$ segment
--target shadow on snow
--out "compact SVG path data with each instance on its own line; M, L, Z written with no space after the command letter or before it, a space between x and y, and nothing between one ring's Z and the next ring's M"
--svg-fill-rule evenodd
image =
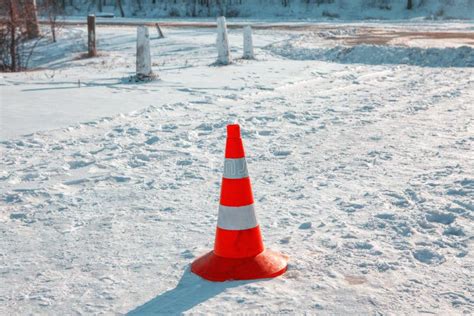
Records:
M188 267L184 272L179 282L175 288L167 291L159 295L142 305L127 313L127 316L148 315L155 315L159 314L174 315L180 314L214 297L228 289L258 281L257 280L241 281L215 282L207 281L192 273Z

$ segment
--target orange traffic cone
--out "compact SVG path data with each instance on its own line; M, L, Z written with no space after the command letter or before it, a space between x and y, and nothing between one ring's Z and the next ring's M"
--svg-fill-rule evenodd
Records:
M197 259L192 263L191 271L204 278L211 281L245 280L275 277L284 273L287 268L287 256L264 248L260 230L255 214L253 194L247 168L242 140L240 134L240 125L235 124L227 126L227 136L225 156L224 174L222 182L218 221L215 240L214 250Z

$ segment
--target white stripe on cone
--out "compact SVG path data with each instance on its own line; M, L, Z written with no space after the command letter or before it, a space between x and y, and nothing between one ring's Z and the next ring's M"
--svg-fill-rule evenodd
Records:
M219 228L229 230L244 230L253 228L258 225L254 208L253 204L245 206L237 207L233 207L221 205L219 206L218 225Z
M224 164L224 176L222 177L229 179L239 179L248 177L248 171L247 167L246 160L245 158L234 159L226 158Z

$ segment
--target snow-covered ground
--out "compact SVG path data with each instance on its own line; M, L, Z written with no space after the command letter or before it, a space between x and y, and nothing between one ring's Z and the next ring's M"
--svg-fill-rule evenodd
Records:
M185 312L195 313L370 314L471 314L474 308L473 259L472 255L474 196L474 110L473 51L468 39L458 46L458 38L437 47L436 67L421 67L430 48L414 42L406 46L340 43L333 36L351 36L351 27L344 27L340 34L317 31L258 30L254 32L257 60L238 60L242 50L242 30L229 30L234 63L225 67L215 66L215 30L188 28L165 29L166 38L151 40L154 69L162 79L138 85L127 80L134 73L135 27L98 27L100 57L86 60L80 57L85 50L85 28L78 27L63 29L60 42L40 47L33 65L42 69L24 73L1 75L0 212L0 314L125 314L148 302L141 312L169 314ZM266 246L290 255L289 271L280 278L261 281L210 283L188 272L188 266L195 258L212 248L222 172L226 123L241 123L258 214ZM405 28L442 31L473 31L470 23L427 25L421 23ZM333 54L335 49L351 51L356 55ZM368 53L377 50L379 59L374 63ZM387 29L404 25L378 25Z

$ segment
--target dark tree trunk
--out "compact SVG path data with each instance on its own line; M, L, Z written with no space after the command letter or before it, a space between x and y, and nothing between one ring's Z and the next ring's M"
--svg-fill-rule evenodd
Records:
M13 1L15 0L10 0L9 2L9 6L10 24L8 25L11 36L10 41L10 58L11 64L10 68L13 73L17 70L17 56L16 47L17 43L16 34L16 14L17 14L15 5Z
M52 35L52 39L55 44L56 40L56 21L55 16L54 18L50 18L51 30Z
M11 58L11 70L12 72L16 72L17 70L17 66L16 43L16 28L13 24L10 26L11 36L10 52Z
M161 29L160 25L157 23L155 24L158 34L158 38L163 38L165 37L164 34Z
M116 4L119 8L121 16L122 17L124 17L125 16L124 11L123 9L121 0L116 0Z
M95 15L89 15L87 19L88 29L88 56L90 57L94 57L97 55L96 46L96 41L95 20Z
M413 1L411 0L407 0L407 8L406 6L407 10L411 10L413 7Z

